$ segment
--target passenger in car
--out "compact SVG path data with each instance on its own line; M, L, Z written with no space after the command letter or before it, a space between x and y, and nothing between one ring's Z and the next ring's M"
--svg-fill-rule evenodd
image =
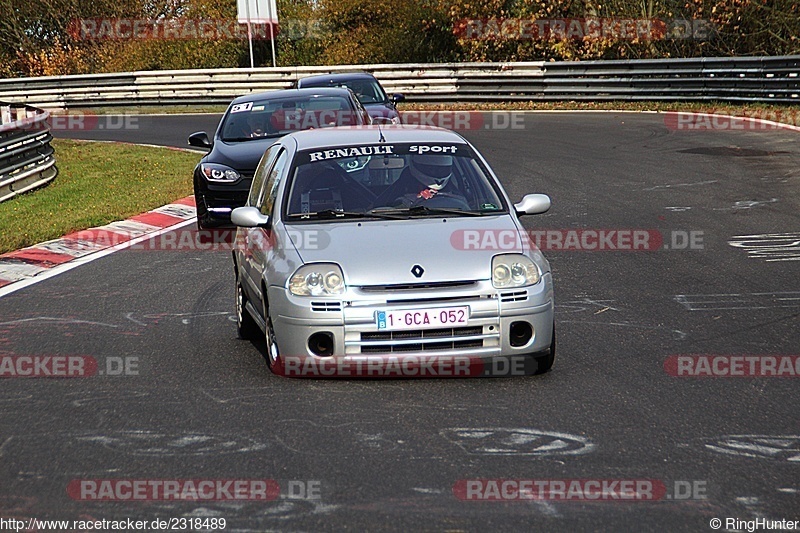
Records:
M316 212L326 209L352 211L363 211L370 207L373 199L369 191L359 184L352 181L343 169L336 164L328 163L318 163L313 165L307 165L299 169L293 184L289 205L289 214L304 214Z

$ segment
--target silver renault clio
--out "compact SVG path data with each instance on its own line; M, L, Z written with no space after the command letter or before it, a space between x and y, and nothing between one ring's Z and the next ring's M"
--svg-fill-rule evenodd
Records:
M430 377L515 375L547 372L554 362L555 348L553 285L549 263L527 238L518 216L547 212L551 201L545 194L529 194L513 205L484 158L461 135L445 129L401 126L366 126L317 129L289 134L267 150L256 170L246 206L233 210L231 219L238 228L233 252L237 323L241 338L265 337L268 363L274 373L287 376L328 377Z

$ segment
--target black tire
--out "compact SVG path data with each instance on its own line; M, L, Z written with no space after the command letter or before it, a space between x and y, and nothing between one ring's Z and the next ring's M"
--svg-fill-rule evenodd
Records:
M198 232L207 229L208 219L208 213L206 208L204 199L199 195L195 193L195 200L197 221L196 223Z
M545 352L535 357L536 363L536 370L534 371L534 375L544 374L550 371L554 363L556 351L556 337L555 326L553 326L552 337L550 348Z
M255 339L260 330L254 319L246 309L247 300L237 273L235 287L235 304L237 323L237 328L238 334L241 339Z
M266 297L266 289L264 290L263 311L263 315L266 327L265 328L266 353L267 365L273 374L283 375L283 367L278 346L269 314L269 309Z

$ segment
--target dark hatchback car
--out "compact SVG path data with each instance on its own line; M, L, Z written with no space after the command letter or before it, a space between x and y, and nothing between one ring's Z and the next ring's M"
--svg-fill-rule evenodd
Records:
M293 89L246 95L235 99L230 105L222 118L212 141L204 131L189 135L189 145L210 150L195 168L193 177L198 229L231 227L230 214L232 210L245 204L256 168L266 149L285 135L294 131L331 126L364 125L372 123L369 114L350 90L343 88L317 88L313 89Z
M301 78L296 83L296 87L300 88L319 87L346 87L353 91L372 117L374 122L389 122L397 124L401 122L399 114L396 107L398 103L404 100L404 96L398 93L389 98L383 88L375 77L365 72L329 74Z

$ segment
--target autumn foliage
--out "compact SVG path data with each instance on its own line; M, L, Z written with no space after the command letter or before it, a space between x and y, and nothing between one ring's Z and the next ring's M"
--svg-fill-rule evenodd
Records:
M615 59L745 55L784 55L800 53L800 2L794 0L404 0L278 0L281 28L275 41L279 66L385 63ZM1 0L0 5L0 77L35 76L145 70L235 67L250 66L247 40L224 38L184 39L84 39L74 31L75 20L129 18L147 20L182 19L236 20L236 0ZM656 32L644 33L590 30L591 25L616 20L633 25L654 20ZM269 40L256 40L253 48L257 66L269 66L272 62ZM570 35L542 26L542 21L565 21ZM534 35L509 32L507 28L534 28Z

